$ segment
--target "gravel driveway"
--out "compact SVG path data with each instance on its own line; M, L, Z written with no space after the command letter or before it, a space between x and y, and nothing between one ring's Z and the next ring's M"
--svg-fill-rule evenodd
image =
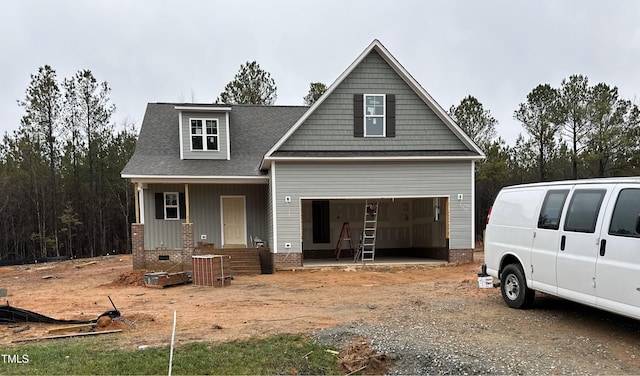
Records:
M505 374L640 374L640 322L538 293L532 310L517 310L508 308L503 302L498 289L485 289L475 296L472 291L478 288L476 281L464 281L457 285L441 285L439 294L434 295L414 293L407 294L406 304L381 313L377 322L357 321L320 331L315 334L318 341L339 347L359 336L366 338L373 348L389 356L396 361L388 373L396 375L439 374L450 375Z

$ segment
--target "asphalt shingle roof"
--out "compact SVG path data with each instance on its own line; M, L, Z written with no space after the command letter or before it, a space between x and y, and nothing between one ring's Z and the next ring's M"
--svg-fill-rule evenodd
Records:
M166 103L148 103L134 154L122 171L123 175L143 176L147 175L158 176L258 176L266 174L259 169L263 156L307 110L305 106L223 105L232 108L229 114L231 160L180 160L179 111L174 108L178 106L199 106L192 104Z

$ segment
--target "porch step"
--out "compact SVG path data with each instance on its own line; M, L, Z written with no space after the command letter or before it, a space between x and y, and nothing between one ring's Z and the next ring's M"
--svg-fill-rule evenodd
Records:
M230 268L234 275L255 275L265 273L261 260L260 253L269 252L267 248L225 248L223 249L207 249L205 254L202 250L199 254L204 254L227 255L231 256L230 261Z

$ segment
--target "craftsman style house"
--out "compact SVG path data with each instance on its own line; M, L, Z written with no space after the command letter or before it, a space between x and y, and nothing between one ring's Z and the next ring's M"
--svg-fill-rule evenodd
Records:
M375 203L377 212L376 257L418 257L457 261L471 260L474 243L474 162L485 157L483 153L379 41L374 40L312 106L278 106L150 103L147 107L135 152L121 176L132 181L136 188L136 222L133 227L134 268L143 268L156 260L187 261L199 242L213 244L214 249L245 249L264 244L269 250L276 269L302 266L310 258L336 258L334 252L344 224L348 222L355 244L364 227L365 206Z

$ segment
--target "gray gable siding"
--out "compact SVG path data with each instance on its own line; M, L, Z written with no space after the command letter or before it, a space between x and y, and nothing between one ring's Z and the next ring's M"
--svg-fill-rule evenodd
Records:
M275 205L277 226L277 252L285 252L284 243L292 243L291 252L301 252L300 245L301 233L300 218L301 198L311 199L336 198L422 197L435 196L450 198L450 249L466 249L473 248L472 213L473 164L467 161L453 162L435 162L382 162L352 163L307 163L277 162L275 170L275 183L271 189L275 189ZM286 195L291 197L291 203L284 202ZM458 194L463 194L463 201L457 201Z
M464 144L381 57L377 52L372 51L341 83L277 151L353 151L376 150L444 150L452 151L469 150ZM396 138L357 138L353 136L354 113L353 108L353 94L396 94Z
M205 112L199 112L195 113L182 111L181 114L181 123L182 127L181 131L183 156L184 159L210 159L212 160L227 159L227 145L228 135L226 131L227 127L226 113L222 112L213 112L209 113ZM191 139L190 120L193 119L216 119L218 122L218 151L198 150L195 151L191 150Z
M221 246L221 222L220 197L225 195L234 196L246 196L247 237L258 237L264 239L268 238L266 215L267 185L257 184L246 185L228 184L223 185L189 184L190 205L190 220L194 225L194 243L199 242L202 234L207 236L205 242L214 243L216 247ZM184 185L178 184L155 184L144 190L145 210L145 248L154 249L159 247L174 248L182 248L181 234L182 230L181 224L186 220L159 220L155 218L154 193L159 192L184 192ZM245 241L250 245L250 238Z

